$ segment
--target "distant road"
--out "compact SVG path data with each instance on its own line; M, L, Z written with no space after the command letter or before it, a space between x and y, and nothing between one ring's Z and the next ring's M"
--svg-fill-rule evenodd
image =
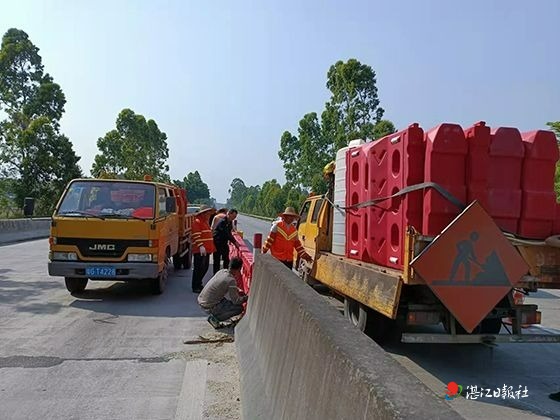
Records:
M246 243L250 244L252 250L253 242L253 238L255 233L263 233L263 243L265 241L271 226L271 222L242 215L238 215L237 220L238 230L243 231L243 235Z

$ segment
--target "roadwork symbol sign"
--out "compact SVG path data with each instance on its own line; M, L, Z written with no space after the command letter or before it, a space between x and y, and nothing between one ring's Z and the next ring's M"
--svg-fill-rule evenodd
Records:
M425 282L469 334L495 306L528 271L529 267L479 203L475 201L470 205L418 256L411 263L414 270Z

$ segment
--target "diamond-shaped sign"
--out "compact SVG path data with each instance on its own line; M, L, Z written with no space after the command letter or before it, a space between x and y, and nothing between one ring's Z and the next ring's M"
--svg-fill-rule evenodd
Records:
M495 306L528 271L528 266L518 252L503 234L493 220L485 211L479 203L475 201L468 206L424 251L411 262L413 269L418 273L439 299L453 315L467 332L471 333Z

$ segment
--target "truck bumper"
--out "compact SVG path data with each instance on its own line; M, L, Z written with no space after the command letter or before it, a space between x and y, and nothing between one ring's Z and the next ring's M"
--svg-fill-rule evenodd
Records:
M560 343L560 334L551 332L544 334L533 333L521 334L461 334L455 335L439 333L440 334L416 333L403 333L401 341L405 343L458 344L456 343L473 344L482 343L482 344L505 343Z
M56 276L82 278L90 278L94 280L105 280L107 281L152 278L158 277L158 263L104 263L77 262L59 261L50 261L48 264L48 271L50 276ZM95 277L90 277L85 274L87 267L108 267L107 266L116 267L116 277L105 277L101 278Z

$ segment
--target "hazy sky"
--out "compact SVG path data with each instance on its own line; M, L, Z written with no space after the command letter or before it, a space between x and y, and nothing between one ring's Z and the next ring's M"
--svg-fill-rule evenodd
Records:
M248 185L260 184L273 177L284 183L283 168L277 154L283 130L296 131L299 119L307 112L321 112L329 94L325 86L327 68L338 60L356 58L376 70L381 104L398 129L418 121L426 130L441 122L456 122L466 126L481 119L493 126L516 126L523 130L544 128L547 121L560 119L560 57L557 50L560 39L560 0L380 1L321 1L317 0L251 1L48 1L0 0L0 32L14 26L25 31L39 48L46 69L65 92L67 101L61 129L71 138L85 172L89 175L98 137L113 129L118 112L126 107L155 120L168 137L170 174L174 180L198 169L217 201L225 201L232 178L239 177Z

